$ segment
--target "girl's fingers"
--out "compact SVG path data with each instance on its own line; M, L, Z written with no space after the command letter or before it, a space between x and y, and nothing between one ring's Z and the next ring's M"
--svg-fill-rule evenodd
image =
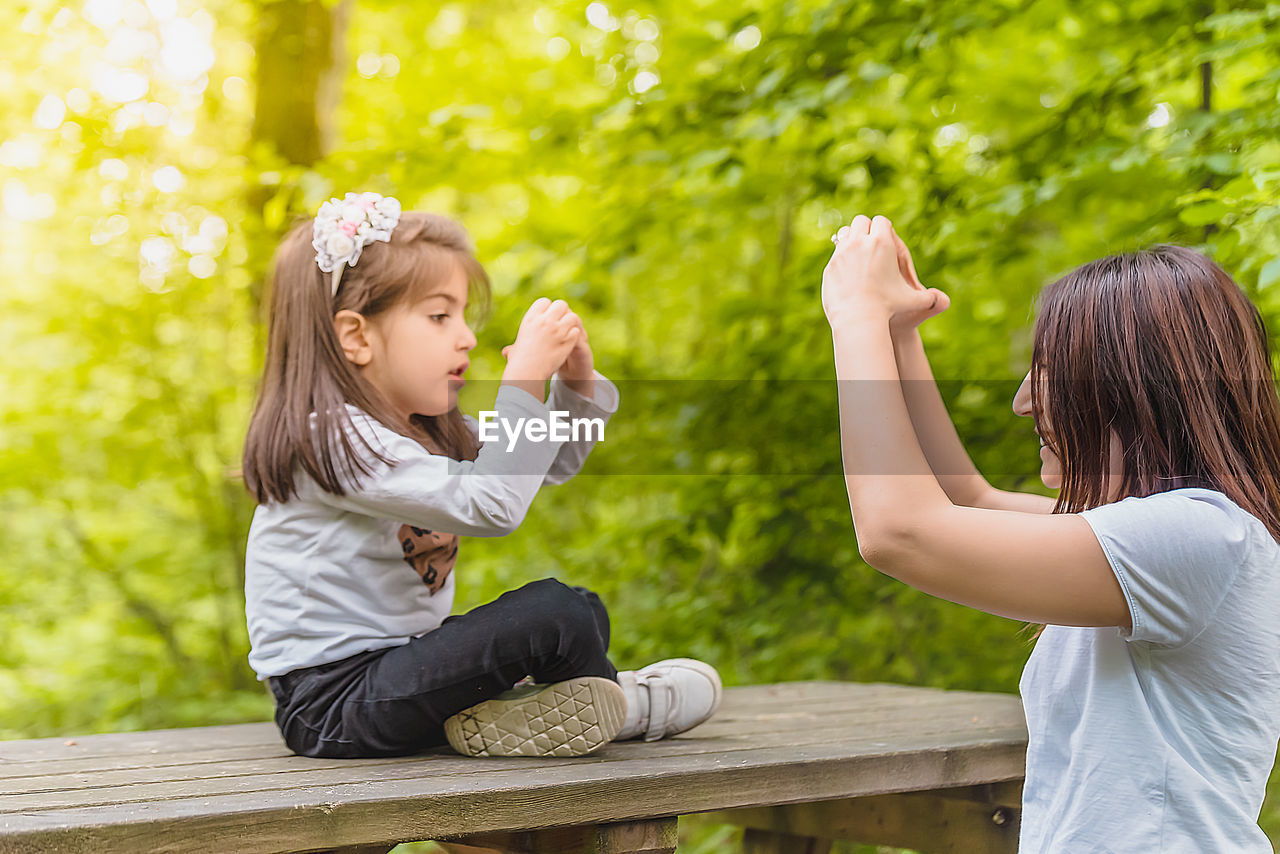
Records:
M554 318L561 318L569 309L566 301L562 299L557 299L549 305L548 313Z

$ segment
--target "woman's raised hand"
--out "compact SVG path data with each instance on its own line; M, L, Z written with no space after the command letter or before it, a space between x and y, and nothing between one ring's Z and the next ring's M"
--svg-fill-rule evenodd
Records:
M916 272L910 252L898 233L891 228L895 242L899 269L902 275L912 286L921 290L928 290L938 295L932 307L926 310L906 313L898 316L890 325L895 331L902 331L912 329L931 317L941 313L949 308L950 302L948 295L936 289L926 288L921 282Z
M948 302L943 292L924 288L916 276L908 253L894 232L888 219L879 215L873 219L860 215L837 234L837 246L823 274L822 303L829 322L834 325L859 317L885 321L896 327L914 324L945 309Z

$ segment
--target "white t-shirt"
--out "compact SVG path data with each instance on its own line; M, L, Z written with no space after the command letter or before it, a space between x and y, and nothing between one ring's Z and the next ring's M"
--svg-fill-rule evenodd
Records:
M1280 733L1280 547L1262 523L1216 490L1184 488L1140 498L1133 497L1082 512L1104 549L1129 606L1134 628L1127 636L1121 629L1048 626L1039 639L1019 683L1030 733L1020 841L1020 854L1272 854L1272 847L1257 822Z
M393 466L369 459L374 471L342 497L326 492L301 470L297 474L298 493L289 501L259 504L253 518L246 550L246 616L251 645L249 663L261 680L302 668L337 661L364 651L401 645L439 626L452 610L455 587L452 573L431 587L408 560L402 538L407 525L426 535L502 536L519 526L541 484L565 482L580 470L598 434L583 429L574 441L534 440L521 430L514 446L498 424L498 440L483 443L475 461L459 461L429 452L417 442L391 430L350 405L352 428L397 463ZM617 387L597 372L594 399L584 398L555 377L545 405L523 389L500 385L493 408L513 429L517 418L547 420L551 410L568 411L571 418L598 418L606 422L619 405Z

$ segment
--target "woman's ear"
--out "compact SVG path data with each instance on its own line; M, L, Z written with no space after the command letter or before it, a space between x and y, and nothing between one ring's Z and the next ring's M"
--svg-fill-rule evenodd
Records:
M333 321L335 331L340 345L347 359L358 367L366 365L372 360L372 350L370 339L372 331L370 325L364 316L354 311L343 309L336 314Z

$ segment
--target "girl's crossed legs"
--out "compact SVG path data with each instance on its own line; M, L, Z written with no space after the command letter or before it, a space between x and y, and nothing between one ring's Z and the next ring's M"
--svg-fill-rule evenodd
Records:
M616 681L619 674L607 657L610 618L595 593L550 579L531 582L465 614L449 617L436 629L401 646L367 652L334 663L298 670L269 680L277 702L276 721L289 748L306 756L346 757L403 755L446 743L444 724L449 717L501 694L528 675L540 684L593 676Z

